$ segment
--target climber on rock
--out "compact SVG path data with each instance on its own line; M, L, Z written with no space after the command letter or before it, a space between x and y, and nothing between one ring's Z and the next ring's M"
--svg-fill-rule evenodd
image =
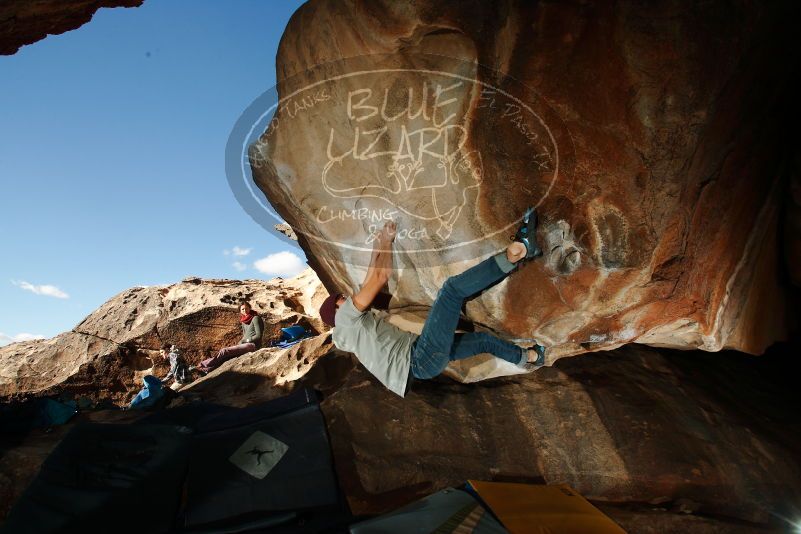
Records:
M231 359L256 350L261 347L262 335L264 328L263 320L252 308L248 302L242 302L240 305L240 322L242 330L242 337L239 344L221 349L216 356L203 360L197 368L201 373L205 374L218 367L223 363Z
M450 361L463 359L482 353L489 353L528 370L538 369L545 364L545 348L538 344L530 348L524 348L485 332L455 333L464 299L475 295L509 275L520 262L534 259L542 255L535 236L537 213L530 207L525 213L513 241L506 249L458 275L447 278L431 308L420 335L404 331L375 316L369 309L374 299L390 278L392 270L392 245L396 232L395 222L387 222L375 242L370 264L361 290L350 297L340 294L330 294L320 307L320 314L325 323L334 328L333 340L338 349L354 353L364 366L389 389L400 396L405 396L410 375L418 379L431 379L441 374Z

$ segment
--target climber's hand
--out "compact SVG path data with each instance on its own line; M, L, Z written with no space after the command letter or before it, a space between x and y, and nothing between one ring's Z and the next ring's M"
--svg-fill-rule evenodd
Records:
M379 235L379 240L382 244L384 249L388 248L395 241L397 227L395 221L387 221L384 226Z

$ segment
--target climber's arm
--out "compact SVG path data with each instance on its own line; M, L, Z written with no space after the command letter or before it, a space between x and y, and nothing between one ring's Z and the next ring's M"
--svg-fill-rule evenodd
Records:
M384 286L387 280L375 274L374 276L366 278L361 290L353 296L352 300L355 307L360 311L364 311L368 309L377 295Z
M394 222L387 222L375 241L369 267L360 291L353 296L353 304L360 312L368 309L377 295L387 283L391 275L392 269L392 243L395 237L396 227Z

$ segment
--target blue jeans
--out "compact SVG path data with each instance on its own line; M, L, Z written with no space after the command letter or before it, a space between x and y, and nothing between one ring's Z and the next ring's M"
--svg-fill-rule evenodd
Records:
M466 358L482 353L489 353L517 365L524 363L527 358L526 350L491 334L483 332L455 333L464 300L482 291L491 285L501 280L516 268L506 258L504 251L497 255L489 258L460 274L447 279L440 290L426 320L421 334L414 342L411 354L411 372L414 377L420 379L429 379L439 375L447 366L449 362Z

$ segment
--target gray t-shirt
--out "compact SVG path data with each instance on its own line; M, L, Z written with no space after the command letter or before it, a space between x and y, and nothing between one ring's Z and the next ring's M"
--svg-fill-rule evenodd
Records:
M335 316L336 325L333 332L333 341L340 350L354 353L363 365L383 384L391 391L404 397L410 369L412 343L418 336L413 333L404 331L376 316L369 309L364 312L358 311L350 297L338 309Z

